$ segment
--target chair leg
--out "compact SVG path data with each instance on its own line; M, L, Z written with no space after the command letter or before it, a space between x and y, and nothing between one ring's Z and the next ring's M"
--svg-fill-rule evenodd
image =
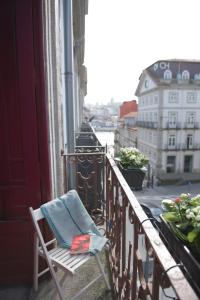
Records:
M63 291L61 287L57 278L56 273L52 264L51 259L50 261L49 257L47 257L47 261L46 259L49 269L50 272L55 285L60 298L60 300L65 300L64 297Z
M108 289L111 290L111 288L107 277L104 271L104 269L101 262L98 254L96 254L95 257L101 273L103 276L105 282Z
M34 266L33 281L33 285L34 291L37 291L38 289L38 269L39 259L38 252L39 242L38 238L36 234L34 234Z

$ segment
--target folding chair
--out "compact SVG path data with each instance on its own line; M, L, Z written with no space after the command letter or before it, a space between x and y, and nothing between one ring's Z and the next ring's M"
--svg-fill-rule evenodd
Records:
M103 277L107 287L110 291L110 286L102 265L99 258L99 254L91 255L90 253L82 254L72 254L71 256L69 249L58 247L57 243L55 238L45 243L42 233L39 226L38 221L39 221L45 218L40 208L35 210L31 207L29 208L35 231L34 240L34 281L33 285L36 292L38 289L38 278L47 272L50 271L58 293L61 300L64 300L64 294L57 277L55 268L57 267L72 275L74 275L78 268L94 256L100 271L100 274L83 288L73 297L69 300L74 300L79 296L94 283L99 279ZM38 264L39 260L39 256L45 259L48 267L44 271L39 272L39 268ZM52 249L48 250L50 244Z

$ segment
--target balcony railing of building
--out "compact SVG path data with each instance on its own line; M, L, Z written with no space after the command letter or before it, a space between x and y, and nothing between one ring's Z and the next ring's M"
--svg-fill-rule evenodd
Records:
M158 122L150 121L137 121L136 123L138 127L150 128L155 129L158 127Z
M174 123L170 122L166 122L163 127L163 129L181 129L181 122L172 122Z
M76 179L76 188L84 204L94 219L99 224L106 221L106 232L111 244L109 254L109 260L114 293L114 299L124 300L149 299L163 299L162 289L167 289L167 291L173 299L199 299L193 286L189 283L184 270L170 254L160 237L157 229L152 225L151 221L145 213L125 180L112 157L104 152L97 153L76 153L63 155L65 164L68 162L73 165Z
M200 150L200 144L196 143L191 145L189 145L186 143L177 143L179 144L171 145L165 144L162 149L168 151L180 151L180 150L184 151L189 150L193 151L196 150Z
M186 122L185 121L183 128L186 129L199 129L199 123L197 122L190 123Z
M183 123L179 122L173 122L175 123L170 122L166 121L163 126L159 127L162 129L199 129L199 122L190 123L186 122ZM158 122L150 121L137 121L136 124L138 127L149 128L155 129L158 128Z

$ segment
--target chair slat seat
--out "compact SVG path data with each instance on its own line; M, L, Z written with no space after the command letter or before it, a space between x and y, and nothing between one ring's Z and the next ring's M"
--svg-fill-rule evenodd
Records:
M55 251L49 253L49 256L52 262L59 266L63 268L63 267L69 271L73 274L74 274L75 270L91 258L91 255L89 254L82 254L72 255L69 250L58 247Z

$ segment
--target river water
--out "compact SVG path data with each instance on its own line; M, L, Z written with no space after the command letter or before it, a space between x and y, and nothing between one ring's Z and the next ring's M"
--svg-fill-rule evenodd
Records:
M100 142L102 146L106 146L107 145L108 152L110 152L113 156L114 154L114 132L106 132L100 131L102 132L95 131L96 135Z

